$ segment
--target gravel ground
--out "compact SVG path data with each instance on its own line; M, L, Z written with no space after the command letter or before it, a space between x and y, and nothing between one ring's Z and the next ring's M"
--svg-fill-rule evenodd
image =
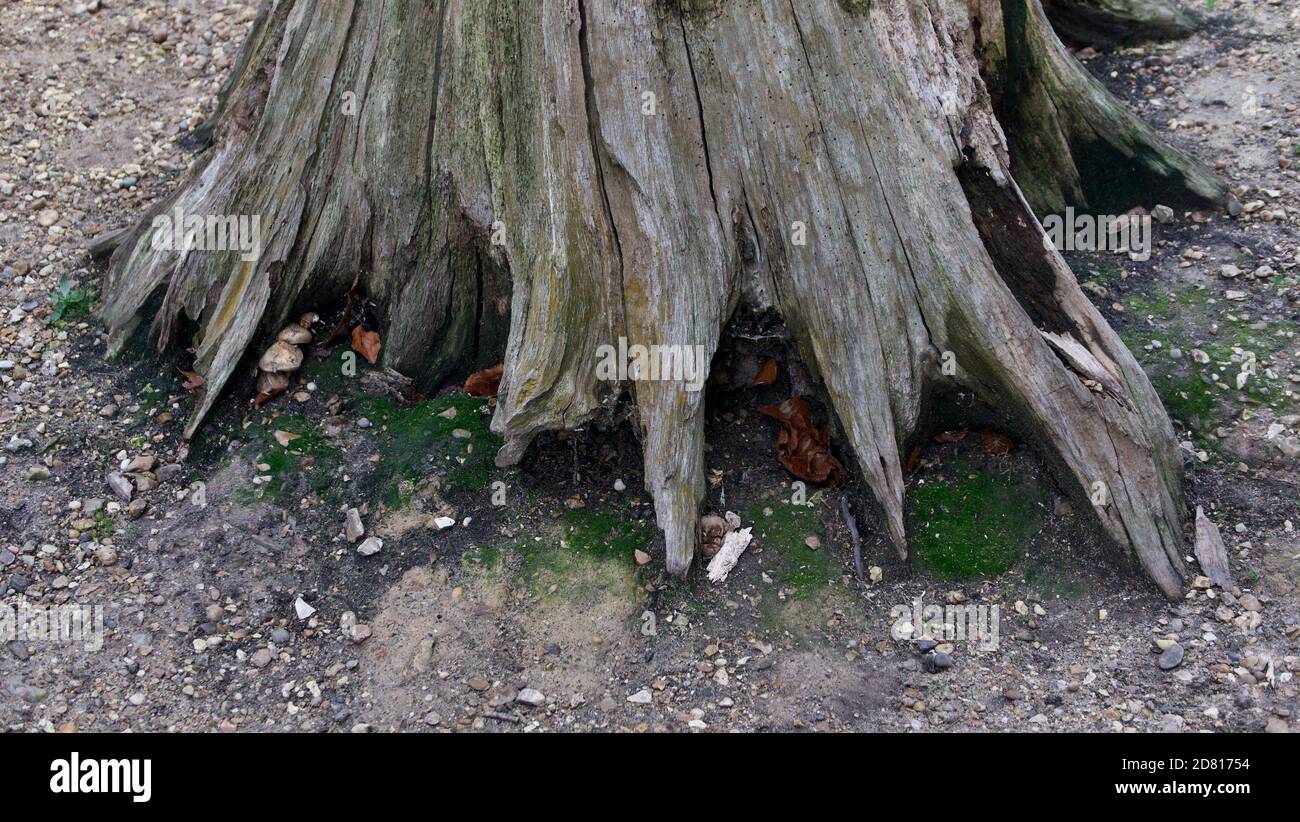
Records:
M251 407L248 376L188 449L177 430L189 407L181 354L136 350L110 363L92 309L102 274L84 252L97 236L124 226L173 185L191 158L183 137L202 121L255 13L255 4L219 2L0 2L0 604L8 610L78 606L103 615L101 643L15 639L0 648L0 726L10 730L748 730L1287 731L1295 728L1300 631L1300 402L1300 324L1300 6L1271 0L1218 3L1201 34L1179 43L1080 57L1167 136L1221 168L1242 207L1234 218L1177 212L1158 227L1151 261L1074 254L1071 266L1156 380L1182 438L1189 468L1187 497L1223 529L1235 581L1229 590L1200 587L1172 606L1099 543L1027 447L990 457L972 442L926 446L908 494L974 467L1042 489L1042 515L1006 573L958 582L896 561L870 515L860 521L869 577L856 579L835 490L817 493L797 511L752 396L728 396L709 423L712 504L740 511L757 539L725 584L665 580L635 447L621 428L546 438L523 468L467 488L462 478L492 443L482 429L491 404L442 395L415 409L454 428L401 476L408 408L376 397L376 381L339 382L325 353L312 351L302 384L267 408ZM933 658L890 629L915 600L1000 607L998 648L950 642ZM363 557L344 529L350 507L383 549ZM634 546L653 555L643 567L632 558Z

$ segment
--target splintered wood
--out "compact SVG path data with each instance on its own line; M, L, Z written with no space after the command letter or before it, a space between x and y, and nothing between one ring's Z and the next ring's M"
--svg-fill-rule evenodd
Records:
M725 518L730 530L725 534L721 548L707 566L708 579L713 582L725 581L752 539L752 527L740 528L741 522L739 516L732 512L727 512Z

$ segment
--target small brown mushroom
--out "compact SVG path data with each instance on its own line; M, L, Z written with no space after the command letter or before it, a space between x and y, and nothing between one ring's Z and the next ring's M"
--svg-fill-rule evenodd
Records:
M263 405L286 391L290 381L288 374L260 371L258 377L256 388L257 393L255 401L258 406Z
M302 351L295 346L281 340L277 340L267 350L259 360L258 366L262 371L280 374L285 374L295 371L302 365L304 357Z
M309 330L298 324L289 324L279 332L276 339L293 345L301 345L311 343L313 338Z

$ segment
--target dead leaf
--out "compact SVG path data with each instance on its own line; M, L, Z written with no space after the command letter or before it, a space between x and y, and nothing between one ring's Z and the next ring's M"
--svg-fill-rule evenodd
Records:
M959 430L942 432L934 436L935 443L949 443L960 442L964 440L969 432L966 428Z
M186 378L182 388L191 393L196 393L205 386L206 380L203 376L193 371L189 371L181 370L181 374Z
M980 433L982 450L988 455L999 455L1006 454L1013 450L1016 443L1009 437L985 427Z
M922 449L918 446L913 449L908 458L905 469L906 473L911 474L914 470L922 454Z
M777 405L759 406L759 412L775 419L782 424L777 443L778 455L783 465L794 475L811 482L836 484L844 478L846 471L830 452L828 427L813 428L810 408L803 399L796 397Z
M752 382L752 386L764 386L773 384L777 380L778 370L777 362L773 359L767 359L754 378Z
M503 374L503 363L498 365L472 374L466 381L464 387L464 392L470 396L488 398L498 396L499 384Z
M359 353L372 365L376 364L381 350L381 339L378 332L366 330L362 325L356 325L351 334L351 346L353 350Z
M277 429L273 432L273 436L280 445L287 448L291 442L301 438L301 435Z

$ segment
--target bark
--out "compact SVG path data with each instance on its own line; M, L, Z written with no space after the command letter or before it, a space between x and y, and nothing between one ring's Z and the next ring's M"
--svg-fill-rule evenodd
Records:
M710 359L735 308L779 311L839 419L845 449L879 502L890 537L904 554L902 448L917 432L925 402L955 384L1012 413L1079 494L1107 489L1094 511L1114 543L1135 553L1163 593L1182 594L1180 463L1168 418L1137 363L1083 295L1061 256L1046 248L1030 205L1096 204L1113 198L1090 182L1098 173L1210 203L1223 195L1218 182L1128 114L1063 51L1036 0L818 0L545 0L510 4L476 0L375 4L337 0L276 0L258 22L222 101L209 148L184 185L157 211L261 215L264 250L252 264L218 252L175 254L152 249L148 216L113 255L103 312L116 351L144 313L160 346L175 341L182 315L197 322L195 367L208 383L186 430L194 432L249 347L297 313L339 301L355 281L383 320L383 364L430 385L504 344L505 371L492 428L505 437L498 464L515 464L540 431L574 428L630 402L643 443L645 474L674 574L690 568L704 491L703 396L679 382L601 380L595 353L601 344L700 345ZM343 113L348 91L360 102L356 115Z
M1129 45L1143 41L1179 39L1189 36L1195 29L1195 21L1173 0L1044 0L1043 5L1055 29L1061 37L1072 42L1102 47Z

